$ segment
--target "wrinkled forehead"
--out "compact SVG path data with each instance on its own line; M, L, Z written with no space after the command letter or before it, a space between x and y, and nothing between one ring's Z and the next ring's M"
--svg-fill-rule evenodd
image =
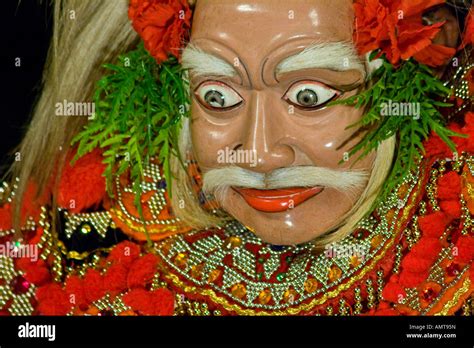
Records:
M245 54L256 50L264 55L290 42L307 41L314 42L325 42L352 41L354 15L351 0L219 0L198 0L193 18L192 41L211 40L231 47L240 55L245 56Z

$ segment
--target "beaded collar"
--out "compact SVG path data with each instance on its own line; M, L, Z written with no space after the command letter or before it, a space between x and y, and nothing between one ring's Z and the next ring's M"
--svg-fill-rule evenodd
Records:
M420 192L421 184L417 173L409 176L393 191L388 200L376 208L372 214L361 221L353 233L342 240L329 245L319 254L314 252L314 246L310 243L294 246L274 246L263 242L249 230L236 221L230 222L223 229L207 231L196 231L181 235L177 235L155 244L155 251L162 260L164 280L179 291L200 297L205 296L231 310L241 312L247 310L259 312L297 314L302 308L309 309L322 303L327 299L338 296L341 291L348 289L368 272L393 244L416 202L416 192Z

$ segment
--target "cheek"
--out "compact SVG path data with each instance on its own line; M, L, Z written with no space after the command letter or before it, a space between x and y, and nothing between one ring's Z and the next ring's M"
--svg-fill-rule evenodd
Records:
M232 146L231 141L231 136L228 130L232 127L227 120L213 120L209 118L196 101L192 101L191 112L192 117L190 126L191 134L191 139L194 157L200 167L205 170L207 168L216 166L219 151Z
M313 163L321 167L336 168L343 168L348 167L355 161L354 157L349 158L346 162L347 155L354 145L355 145L361 140L361 136L352 138L356 128L346 128L361 119L363 112L355 108L344 106L333 106L324 111L324 115L319 115L317 124L307 125L307 128L299 132L297 147L309 157ZM344 160L342 164L339 161Z

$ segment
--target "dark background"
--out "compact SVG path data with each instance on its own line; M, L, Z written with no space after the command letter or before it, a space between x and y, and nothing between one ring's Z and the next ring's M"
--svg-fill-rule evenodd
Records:
M41 78L52 30L52 18L53 12L49 0L3 0L0 15L2 42L0 52L1 99L0 128L0 176L3 175L13 159L12 154L15 147L21 140L24 133L36 99L41 87ZM15 57L21 57L21 67L15 67Z

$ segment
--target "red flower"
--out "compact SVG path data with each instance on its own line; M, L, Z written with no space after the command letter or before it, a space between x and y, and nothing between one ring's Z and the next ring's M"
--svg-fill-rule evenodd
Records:
M436 67L444 65L455 53L455 49L453 48L436 44L432 44L420 51L419 51L413 55L414 59L421 63L432 67Z
M55 283L52 283L41 287L37 289L36 293L36 297L38 301L38 305L37 309L41 315L50 315L65 316L70 310L73 304L69 301L69 297L66 292L66 291L62 289L60 285Z
M166 60L170 54L178 58L180 57L180 49L188 38L191 25L191 11L186 0L131 0L130 3L128 15L136 32L138 33L144 42L146 50L160 63Z
M472 7L466 19L466 21L465 28L462 37L462 42L459 48L460 49L464 48L467 45L473 44L474 42L474 10Z
M356 26L354 37L358 50L361 55L377 49L381 51L392 64L397 65L401 60L407 60L412 57L421 63L431 66L438 66L443 64L454 55L455 49L432 44L433 40L444 23L439 23L429 26L422 25L422 15L424 11L431 7L445 2L442 0L356 0L354 4L356 19Z
M132 265L130 269L128 274L127 283L129 288L143 287L151 282L155 274L158 261L157 257L152 254L148 254L135 261Z
M68 157L62 172L58 192L58 206L65 208L74 213L79 213L86 209L97 205L102 202L106 194L105 179L102 175L105 170L105 164L102 163L103 158L100 149L95 150L79 159L72 166L70 162L76 154L72 152Z

